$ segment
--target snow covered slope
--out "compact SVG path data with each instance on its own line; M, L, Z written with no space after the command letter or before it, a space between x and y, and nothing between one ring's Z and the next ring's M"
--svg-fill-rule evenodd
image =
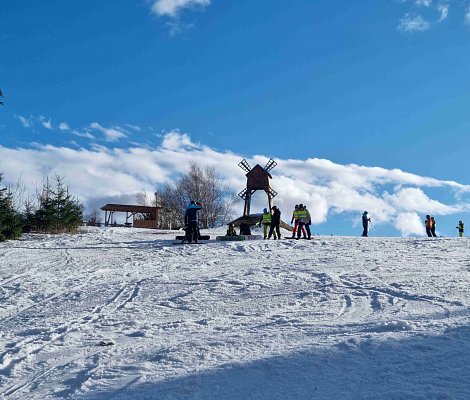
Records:
M31 236L24 241L0 243L0 399L11 399L382 399L470 399L470 241L466 239L426 239L318 237L311 241L212 242L198 245L171 245L174 234L126 228L89 228L79 235Z

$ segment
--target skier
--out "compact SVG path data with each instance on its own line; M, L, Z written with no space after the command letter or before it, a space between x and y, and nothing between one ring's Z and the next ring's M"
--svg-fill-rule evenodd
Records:
M436 230L436 223L434 217L431 217L431 233L433 237L437 237L435 230Z
M371 219L368 216L368 212L366 211L365 210L362 216L362 220L363 230L362 237L368 237L368 232L369 224L371 223Z
M464 224L460 219L458 226L456 227L459 231L459 237L463 237L464 231Z
M293 231L292 238L295 238L298 227L299 221L299 215L298 217L299 209L299 205L295 205L295 208L292 215L291 224L294 223L294 227ZM305 238L306 234L305 230L302 226L302 232Z
M234 226L233 223L229 223L229 226L227 231L226 236L237 236L237 234Z
M308 215L309 217L308 211L304 208L303 204L299 204L298 209L298 219L297 236L296 240L300 239L301 235L301 231L302 231L304 240L305 239L307 239L306 233L304 227L307 222L308 224Z
M191 201L186 210L185 217L186 240L190 243L193 241L197 243L199 235L198 218L198 211L203 208L202 204L195 201Z
M267 239L268 232L268 228L270 228L272 217L271 213L267 208L263 208L263 213L258 224L258 226L259 226L263 225L263 229L264 239ZM275 233L274 236L276 238Z
M273 206L272 208L273 212L271 222L270 231L269 229L268 239L270 239L272 235L274 235L274 239L276 239L276 234L277 232L277 239L281 239L280 229L280 225L281 211L276 207L278 206Z
M430 215L426 215L425 225L426 231L428 237L432 237L432 230L431 232L432 225L432 221Z

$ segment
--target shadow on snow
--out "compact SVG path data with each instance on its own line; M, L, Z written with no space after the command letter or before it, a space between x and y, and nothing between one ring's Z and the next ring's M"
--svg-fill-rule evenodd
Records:
M470 398L470 325L449 330L438 336L429 336L422 333L400 332L401 339L387 337L387 331L382 328L363 337L352 336L347 340L347 334L342 336L343 341L333 347L307 350L248 363L232 364L160 382L148 383L136 383L111 391L93 391L75 398L88 400L121 399L173 399L215 399L219 400L278 399L287 400L320 399L350 400L367 399L373 400L384 399L440 399L465 400ZM166 367L158 354L150 362L161 363L162 371Z

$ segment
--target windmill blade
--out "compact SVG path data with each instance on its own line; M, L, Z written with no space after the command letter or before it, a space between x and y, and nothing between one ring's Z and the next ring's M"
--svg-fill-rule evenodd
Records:
M239 193L238 192L238 196L242 198L244 200L246 199L248 190L249 189L245 188Z
M272 159L270 159L264 168L265 171L268 172L274 168L277 164L277 162L276 162Z
M238 165L238 166L247 172L249 172L251 171L251 167L250 166L246 160L247 159L243 159Z
M268 195L271 199L277 196L278 193L271 188L270 188L265 191L269 194Z

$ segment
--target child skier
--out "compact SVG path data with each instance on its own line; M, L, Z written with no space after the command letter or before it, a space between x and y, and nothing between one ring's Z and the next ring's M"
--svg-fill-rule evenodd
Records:
M459 237L463 237L464 233L464 223L461 221L459 221L459 223L457 227L456 227L459 231Z

